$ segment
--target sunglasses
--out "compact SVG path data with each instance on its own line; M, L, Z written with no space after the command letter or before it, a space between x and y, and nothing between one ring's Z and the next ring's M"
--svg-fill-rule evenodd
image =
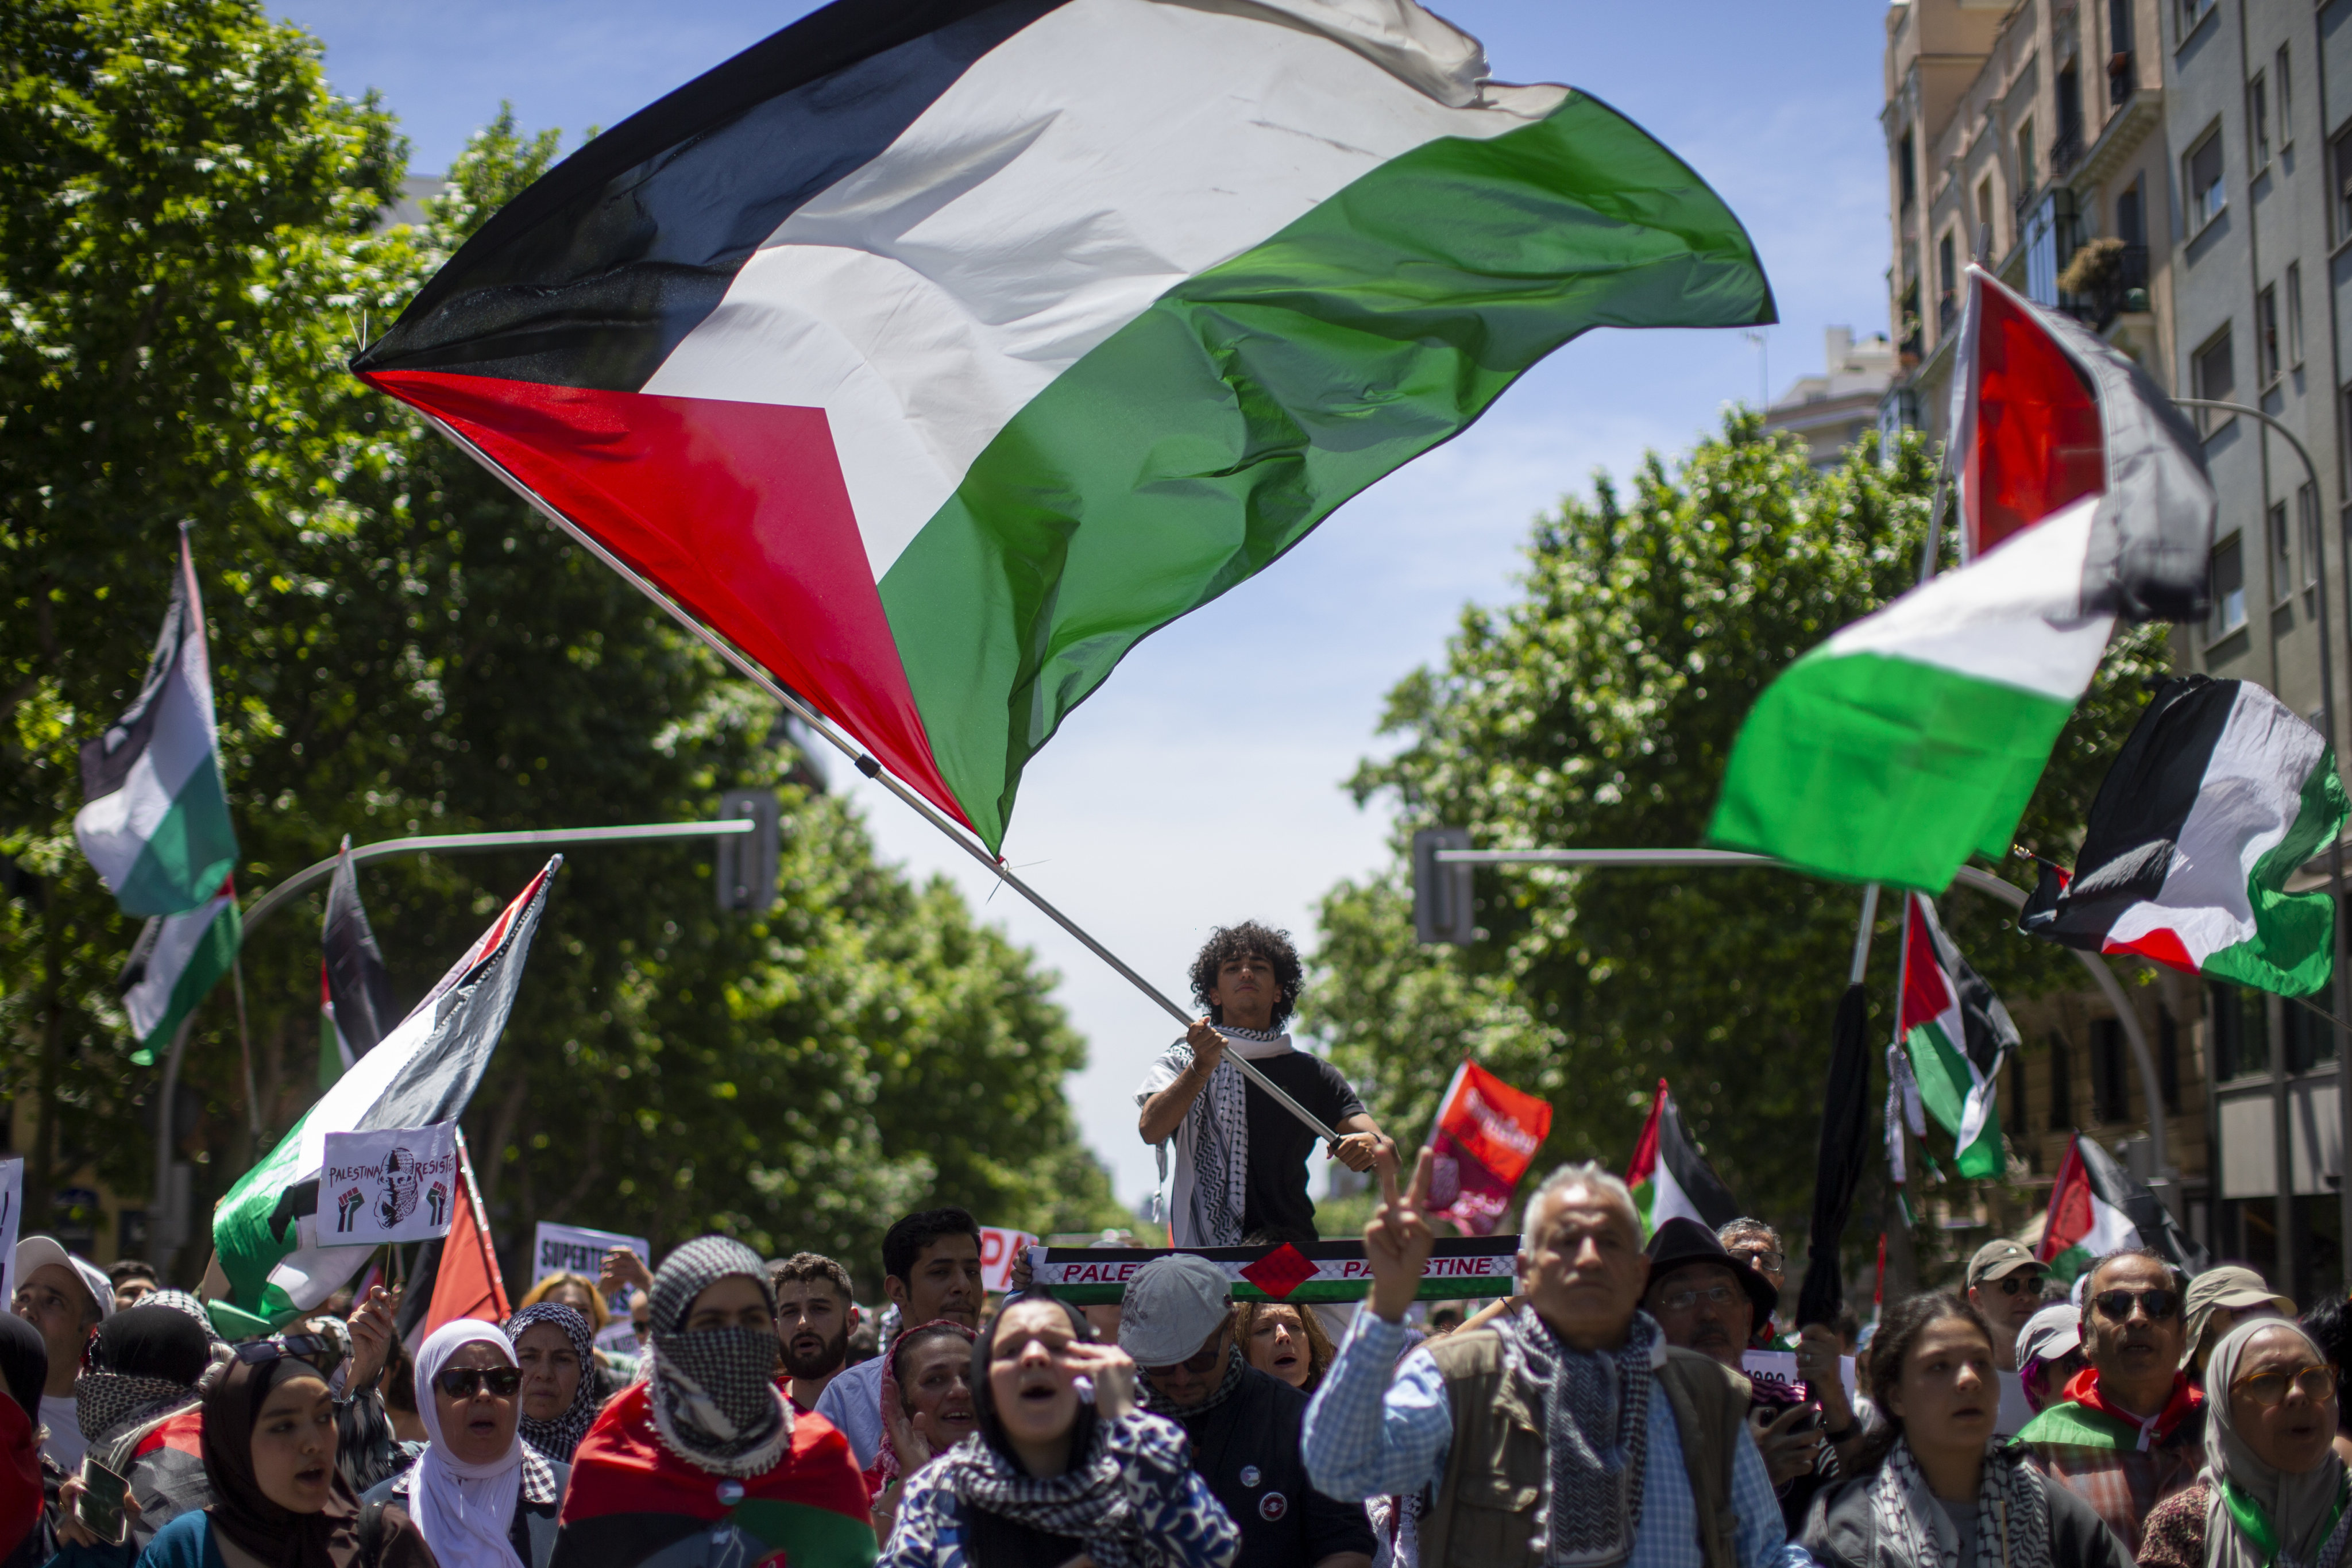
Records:
M2309 1364L2294 1373L2275 1371L2253 1374L2237 1380L2231 1384L2231 1393L2244 1393L2259 1405L2268 1409L2283 1403L2291 1385L2315 1405L2331 1399L2337 1386L2337 1368L2328 1364Z
M1214 1343L1180 1363L1173 1365L1142 1369L1153 1373L1167 1373L1180 1369L1195 1373L1202 1373L1212 1371L1226 1357L1225 1346L1221 1342Z
M310 1360L323 1356L339 1360L340 1354L331 1340L323 1335L307 1333L275 1336L237 1345L234 1352L236 1361L249 1365L258 1365L287 1358Z
M521 1386L523 1374L520 1369L512 1367L493 1368L451 1368L439 1373L433 1381L439 1392L449 1398L462 1400L473 1397L479 1387L487 1384L494 1397L512 1397Z
M2013 1273L1996 1282L2000 1293L2006 1297L2013 1297L2021 1290L2032 1289L2038 1293L2040 1280L2038 1276L2031 1273Z
M2112 1321L2121 1323L2129 1320L2136 1303L2152 1322L2168 1321L2178 1313L2181 1299L2178 1291L2158 1288L2136 1292L2124 1289L2103 1291L2092 1299L2093 1304L2101 1314Z

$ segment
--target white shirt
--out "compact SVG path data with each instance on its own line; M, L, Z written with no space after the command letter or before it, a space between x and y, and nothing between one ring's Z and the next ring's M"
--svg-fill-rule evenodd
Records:
M76 1398L71 1394L54 1396L44 1394L40 1400L40 1415L48 1433L42 1448L61 1468L70 1472L78 1471L89 1445L79 1426Z

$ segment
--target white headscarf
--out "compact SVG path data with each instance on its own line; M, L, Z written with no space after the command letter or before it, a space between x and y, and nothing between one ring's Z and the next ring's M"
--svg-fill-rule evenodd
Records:
M416 1355L417 1405L431 1443L415 1463L409 1487L409 1511L442 1568L527 1568L508 1539L522 1482L523 1451L519 1426L500 1458L487 1463L462 1462L450 1451L441 1426L436 1381L461 1347L477 1342L491 1346L503 1365L518 1366L511 1346L497 1324L464 1318L445 1324L426 1340Z
M2276 1563L2307 1568L2326 1568L2345 1558L2344 1521L2327 1531L2336 1502L2345 1483L2345 1463L2330 1449L2315 1468L2300 1474L2283 1472L2258 1458L2236 1426L2230 1392L2242 1360L2255 1337L2274 1331L2287 1333L2304 1342L2314 1363L2326 1363L2326 1356L2309 1333L2292 1320L2265 1318L2241 1322L2215 1347L2208 1363L2204 1447L2212 1497L2209 1509L2206 1563L2215 1568L2262 1568L2269 1556L2239 1529L2223 1499L2219 1482L2225 1479L2256 1506L2278 1536Z

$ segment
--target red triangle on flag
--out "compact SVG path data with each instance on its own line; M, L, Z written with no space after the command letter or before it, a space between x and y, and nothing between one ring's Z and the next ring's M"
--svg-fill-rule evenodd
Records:
M481 1220L480 1200L461 1131L457 1138L459 1176L449 1233L443 1238L434 1286L422 1332L428 1335L446 1322L466 1317L500 1322L512 1314L490 1238Z
M1963 511L1967 556L1972 560L2079 499L2105 491L2107 458L2101 410L2091 380L2024 302L1973 266L1969 270L1972 318L1964 349L1969 395L1961 447Z
M1285 1300L1301 1285L1316 1276L1318 1268L1290 1243L1285 1243L1240 1270L1241 1276L1276 1300Z

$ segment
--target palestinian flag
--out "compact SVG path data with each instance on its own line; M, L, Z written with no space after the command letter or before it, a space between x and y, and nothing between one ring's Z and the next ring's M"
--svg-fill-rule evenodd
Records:
M113 1453L92 1456L129 1480L131 1493L140 1506L137 1520L131 1529L130 1544L142 1550L163 1526L180 1514L208 1509L216 1500L202 1458L202 1405L191 1404L126 1436Z
M470 1317L500 1323L512 1312L461 1128L456 1136L460 1177L451 1225L446 1237L422 1244L415 1268L408 1280L395 1327L403 1343L417 1343L451 1320Z
M2147 1246L2193 1274L2210 1262L2205 1249L2188 1238L2158 1200L2092 1139L2078 1133L2071 1142L2053 1187L2037 1256L2057 1276L2070 1282L2099 1258L2122 1248Z
M214 897L190 912L149 918L117 979L117 986L137 1045L130 1058L139 1066L151 1066L212 987L232 967L241 945L241 918L232 881L224 879Z
M2334 909L2325 889L2290 895L2287 880L2343 829L2351 808L2326 738L2261 686L2200 676L2170 679L2158 689L2124 745L2092 805L2083 846L2071 878L2047 863L2020 921L2024 931L2084 951L2136 953L2182 971L2292 996L2307 995L2326 986L2332 964Z
M394 1000L383 956L359 898L348 837L344 839L332 879L324 916L320 977L321 1021L319 1086L327 1089L390 1031L402 1016Z
M1955 1138L1957 1172L1966 1177L1991 1177L2006 1169L1996 1105L1997 1076L2009 1053L2021 1047L2020 1036L2003 1004L1963 958L1939 923L1931 900L1918 893L1906 895L1898 1033L1926 1110Z
M196 910L213 899L238 857L218 759L213 698L201 601L185 532L180 539L180 567L163 629L137 700L102 736L81 746L80 759L85 803L74 820L76 837L82 852L126 913L140 916L173 915Z
M1665 1079L1659 1081L1650 1112L1623 1177L1643 1215L1646 1237L1673 1217L1689 1217L1714 1230L1739 1215L1738 1203L1701 1153L1683 1122Z
M1564 87L1495 82L1479 43L1407 0L1201 5L1162 0L837 0L596 137L478 230L352 368L370 384L420 409L536 504L727 637L860 739L885 767L998 849L1025 763L1141 638L1267 567L1349 496L1469 426L1524 370L1593 326L1739 326L1775 320L1768 282L1740 223L1691 168L1604 102Z
M1783 671L1759 700L1737 738L1708 838L1822 875L1941 892L1971 852L2002 857L2062 728L2095 674L2115 621L2201 616L2215 504L2197 434L2136 364L2063 317L2038 309L1971 266L1955 390L1953 450L1958 454L1963 563L1843 629Z
M322 1247L316 1238L312 1215L327 1132L425 1126L457 1120L475 1090L506 1025L544 904L549 881L562 861L558 855L543 868L401 1024L319 1100L278 1144L231 1187L214 1211L214 1237L231 1305L272 1320L317 1306L367 1263L373 1250L370 1246Z
M867 1491L845 1437L829 1422L804 1415L795 1418L787 1456L761 1475L742 1478L739 1485L713 1486L711 1475L677 1458L663 1445L653 1423L648 1385L638 1381L605 1405L575 1452L550 1568L635 1568L655 1563L783 1562L794 1568L866 1568L877 1558Z

